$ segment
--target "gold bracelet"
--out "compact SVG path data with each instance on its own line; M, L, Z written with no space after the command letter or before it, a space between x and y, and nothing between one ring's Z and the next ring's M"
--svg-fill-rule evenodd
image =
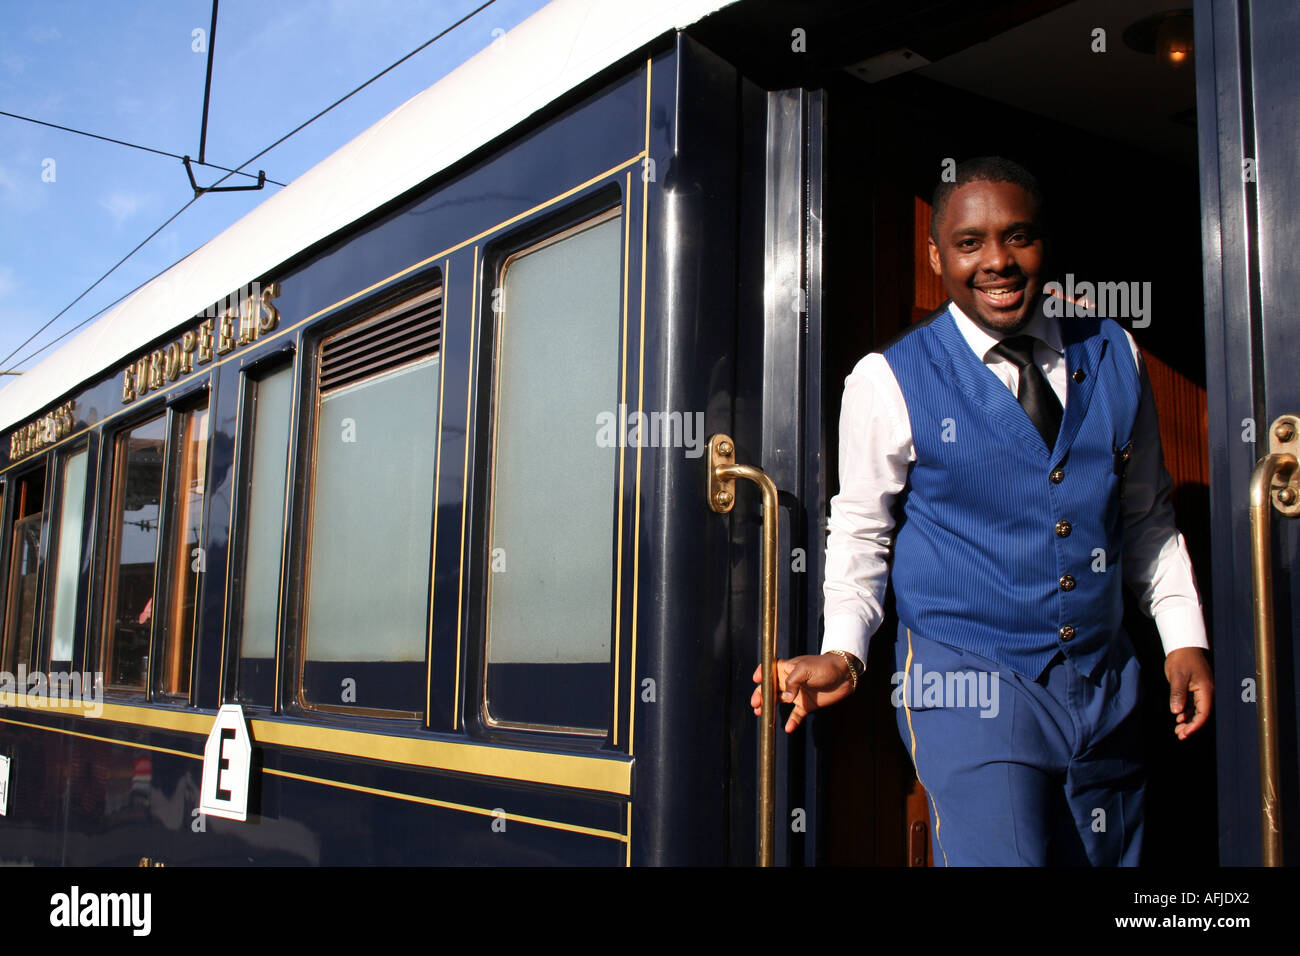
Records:
M858 668L854 665L855 658L847 652L842 650L830 650L828 653L841 657L845 662L849 670L851 682L851 693L855 692L858 684L859 677Z

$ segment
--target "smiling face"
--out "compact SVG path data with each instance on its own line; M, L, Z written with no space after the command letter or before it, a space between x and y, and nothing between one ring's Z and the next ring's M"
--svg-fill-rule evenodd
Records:
M949 197L934 231L938 238L929 240L930 263L936 275L941 277L948 295L974 322L999 335L1013 334L1024 328L1034 316L1037 302L1042 292L1045 251L1038 205L1024 188L1013 183L974 180L956 189Z

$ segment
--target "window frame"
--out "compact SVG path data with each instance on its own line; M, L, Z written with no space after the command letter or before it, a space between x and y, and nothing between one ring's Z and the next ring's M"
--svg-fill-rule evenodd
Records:
M3 611L0 615L0 670L8 666L10 631L15 613L13 548L16 541L15 529L20 522L40 516L40 531L37 537L38 550L35 592L33 596L33 616L32 635L25 664L28 671L39 668L43 632L45 628L46 579L46 567L48 556L48 519L51 489L50 466L51 455L47 453L37 456L7 477L7 491L15 489L24 482L41 475L41 511L18 518L15 513L23 499L10 495L3 512L3 533L0 537L0 545L3 549L3 572L0 576L4 590ZM24 662L14 661L16 674L17 665Z
M293 639L282 639L277 670L288 686L276 687L300 714L318 717L359 717L424 725L431 710L430 656L432 649L432 627L428 614L436 573L436 555L433 549L432 523L429 529L429 571L425 600L424 663L426 675L420 711L316 702L308 698L305 685L306 666L308 662L310 584L322 402L327 393L320 386L322 356L326 345L336 338L438 298L444 319L447 289L441 269L436 268L340 315L336 321L318 327L307 343L298 397L299 427L291 430L290 441L299 440L300 446L289 462L290 480L297 490L298 504L286 510L286 523L297 522L297 529L289 527L284 541L292 551L292 568L286 568L291 584L292 599L282 599L283 615L293 618L284 628ZM434 354L375 372L340 388L352 387L434 359L445 362L441 334ZM437 487L429 488L432 509L438 508Z
M112 642L116 640L116 618L120 577L121 538L124 515L118 516L125 504L126 465L119 458L119 447L135 429L159 420L163 420L164 442L163 454L164 468L169 449L166 443L170 434L168 410L165 404L155 401L106 435L102 452L108 463L100 492L106 497L103 512L106 518L101 554L102 583L97 644L94 655L96 672L103 674L103 692L148 701L152 667L146 665L143 688L113 683L108 666ZM159 529L154 558L154 578L151 597L156 602L166 493L164 476L160 478L159 497ZM158 614L151 615L148 645L149 662L153 659L154 632Z
M209 490L212 465L212 444L215 433L214 393L210 374L179 392L144 403L133 414L104 433L96 466L94 562L99 568L92 576L96 585L91 592L99 596L94 642L87 641L86 663L93 661L95 671L104 675L102 685L104 693L150 705L175 708L193 706L198 688L197 676L202 625L201 609L205 572L200 570L196 588L196 609L189 664L189 691L183 695L160 694L156 678L164 639L173 579L169 546L174 543L176 475L180 469L175 459L182 416L201 408L207 411L204 487ZM110 683L107 666L110 643L115 640L116 592L120 570L120 534L119 505L125 504L125 476L119 456L120 442L134 430L161 419L163 423L164 444L159 494L159 527L155 550L150 627L143 688ZM205 492L200 513L201 540L207 541L210 494Z
M613 734L618 641L615 631L617 616L613 605L616 588L618 525L608 545L612 555L610 586L610 684L604 689L611 706L605 728L577 727L494 718L488 702L488 670L490 661L492 572L490 567L496 512L497 450L500 435L499 420L503 330L510 303L497 312L491 299L492 289L504 289L507 271L514 261L609 222L624 220L629 214L621 188L607 183L579 202L505 238L484 256L482 315L494 317L486 329L492 356L485 370L481 368L480 406L487 414L476 442L479 450L477 460L483 464L482 477L476 482L475 501L482 502L482 516L476 523L476 545L469 554L479 583L477 599L471 600L467 613L478 617L478 627L471 625L470 634L478 634L472 650L479 659L470 672L476 685L473 695L467 695L466 725L475 726L483 733L505 739L536 740L539 734L556 741L566 740L584 748L609 743ZM624 236L619 235L620 259L627 260ZM620 328L618 339L620 350L623 346L624 330ZM609 505L616 508L617 485ZM620 288L624 278L620 265Z
M167 424L158 551L167 562L162 572L155 575L154 618L157 623L152 634L153 646L150 660L149 699L155 703L188 705L195 697L199 641L202 619L202 599L208 544L204 533L208 528L207 511L211 497L210 481L212 444L215 416L210 393L201 391L184 393L167 403ZM194 607L191 627L187 690L182 694L166 693L161 690L161 677L169 647L176 582L177 562L188 567L193 556L188 546L181 556L179 536L186 531L178 523L186 511L180 500L185 491L181 486L190 442L184 440L185 417L198 413L205 418L202 483L204 490L198 506L199 546L201 564L194 583Z
M266 712L276 713L281 707L281 683L288 630L287 618L292 603L290 585L295 557L292 544L294 525L294 495L301 400L301 375L296 344L291 342L266 355L257 356L240 366L236 420L235 471L228 542L231 550L226 589L225 628L230 638L222 664L219 700ZM265 379L282 371L289 375L288 444L285 450L285 485L282 502L280 571L277 586L276 633L273 646L270 702L241 698L240 677L244 643L244 616L250 521L252 516L252 485L256 436L256 393Z
M70 669L78 667L78 646L84 644L90 588L88 584L93 556L96 468L90 440L87 436L52 454L51 512L57 511L58 522L51 520L48 534L48 549L46 554L47 576L44 614L48 622L40 655L41 666L48 673L52 673L58 591L58 570L61 557L62 525L65 514L66 476L69 460L80 453L85 455L85 474L82 492L80 532L77 539L77 584L70 597L72 604L72 641L71 656L67 662Z

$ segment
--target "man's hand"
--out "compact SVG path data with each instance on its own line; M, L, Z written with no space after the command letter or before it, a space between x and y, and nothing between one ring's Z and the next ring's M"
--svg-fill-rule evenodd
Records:
M1183 741L1203 726L1208 719L1211 710L1214 686L1212 672L1204 652L1199 648L1180 648L1169 653L1166 658L1165 672L1171 688L1170 701L1171 712L1176 715L1175 734ZM1192 695L1191 707L1187 703L1188 692Z
M807 714L819 708L831 705L848 696L853 688L849 666L843 658L834 654L800 656L787 661L779 660L775 664L778 681L777 696L784 703L794 703L794 709L785 726L786 733L792 733ZM762 715L762 670L761 665L754 671L753 680L760 685L751 696L751 705L756 715Z

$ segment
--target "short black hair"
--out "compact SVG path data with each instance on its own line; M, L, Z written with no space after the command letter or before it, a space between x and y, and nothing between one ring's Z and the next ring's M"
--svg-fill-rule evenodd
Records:
M1013 183L1024 189L1034 201L1045 228L1046 210L1043 194L1037 179L1020 164L1002 157L992 156L980 156L958 163L955 169L955 180L951 182L941 180L935 187L932 197L931 237L938 243L937 225L945 213L948 200L954 191L970 182L981 181Z

